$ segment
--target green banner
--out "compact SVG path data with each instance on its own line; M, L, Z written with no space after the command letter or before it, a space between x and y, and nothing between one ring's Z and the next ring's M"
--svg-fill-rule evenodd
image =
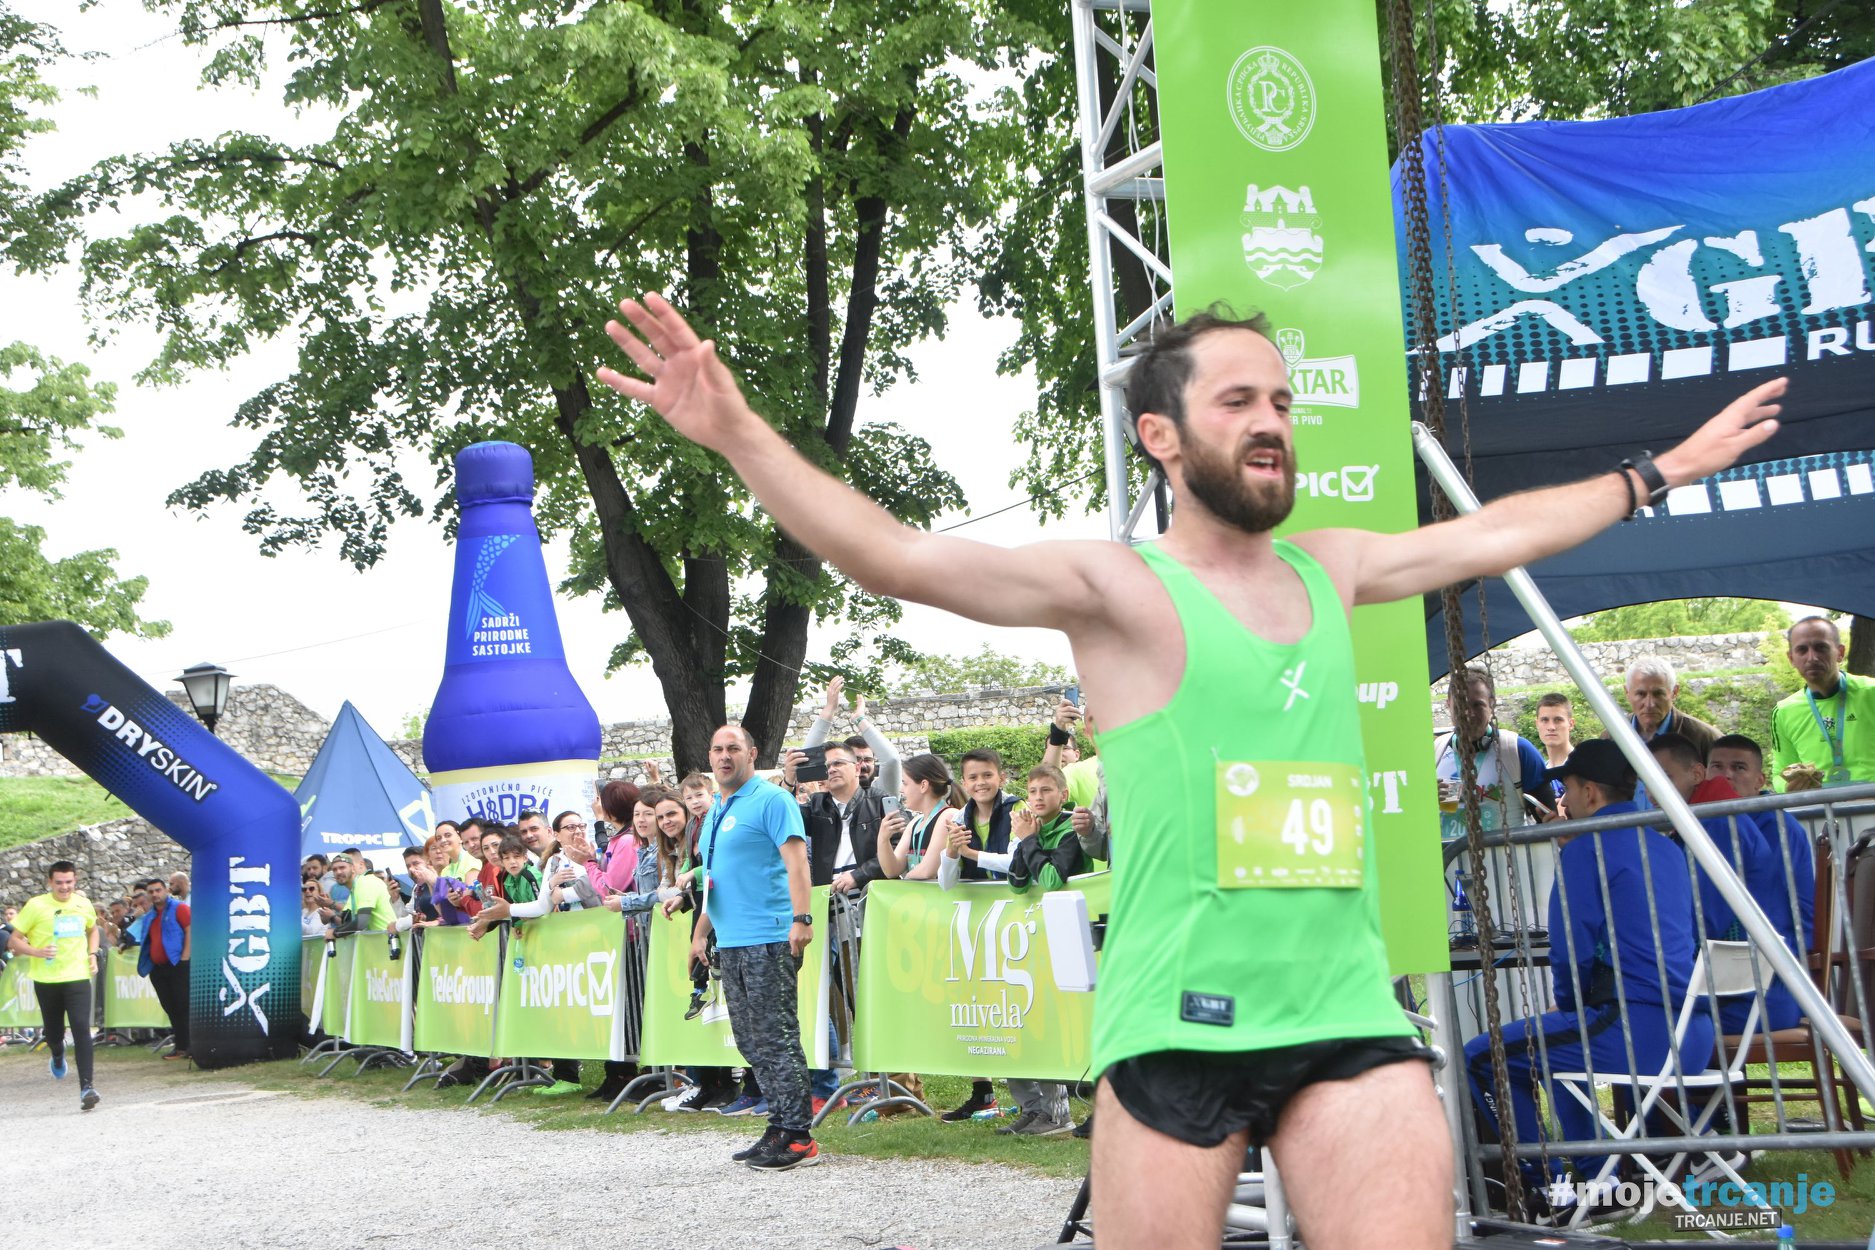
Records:
M344 1037L348 1030L347 1019L351 1002L351 987L356 935L347 935L336 939L333 948L335 954L327 955L320 1014L320 1027L323 1032L334 1037Z
M703 1011L693 1019L684 1019L694 992L688 969L692 915L686 911L668 919L656 910L647 920L650 930L640 1062L646 1065L740 1066L745 1062L735 1046L719 979L709 979ZM833 1066L828 1036L830 970L827 886L814 888L811 899L814 940L805 953L797 987L797 1015L801 1029L802 1047L810 1068L825 1069Z
M138 973L139 952L135 950L123 951L113 949L106 952L103 995L103 1025L107 1028L129 1028L170 1029L171 1023L159 1002L150 981Z
M869 886L864 917L854 1055L856 1070L1071 1080L1089 1079L1094 994L1059 990L1055 980L1040 892L1017 893L1001 882L964 883L947 891L925 882L879 881ZM1070 879L1069 888L1087 895L1090 920L1109 911L1110 875L1103 873Z
M355 939L345 1040L354 1045L410 1049L409 980L413 963L407 950L400 950L401 958L392 959L388 933L372 932L358 935Z
M308 1021L322 1020L321 1001L322 980L325 967L323 938L301 938L300 953L301 1011Z
M499 1055L530 1058L595 1059L623 1058L623 1005L620 987L626 928L620 915L600 908L569 912L556 912L512 926L504 955L507 963L499 980L494 1049Z
M1153 0L1152 11L1170 246L1180 315L1226 301L1242 315L1260 309L1269 315L1290 373L1298 503L1286 531L1345 526L1395 533L1417 524L1414 465L1375 14L1371 0L1327 0L1305 6L1185 0ZM1410 601L1358 608L1352 618L1384 936L1396 974L1448 968L1447 931L1432 764L1424 617L1418 597Z
M422 930L415 999L413 1047L417 1052L493 1057L494 1013L501 960L501 934L492 931L479 941L471 940L466 926L441 926Z
M26 956L16 956L0 969L0 1029L41 1028L42 1021L33 984L28 975Z

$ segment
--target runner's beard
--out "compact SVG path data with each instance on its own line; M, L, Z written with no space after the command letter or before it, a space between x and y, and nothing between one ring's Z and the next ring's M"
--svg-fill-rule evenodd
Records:
M1295 462L1293 450L1273 435L1263 434L1245 438L1235 458L1224 457L1196 438L1185 439L1183 470L1185 484L1194 499L1220 520L1249 533L1266 533L1285 521L1293 510L1295 495ZM1248 456L1258 448L1273 450L1280 455L1284 479L1279 483L1245 482L1241 471Z

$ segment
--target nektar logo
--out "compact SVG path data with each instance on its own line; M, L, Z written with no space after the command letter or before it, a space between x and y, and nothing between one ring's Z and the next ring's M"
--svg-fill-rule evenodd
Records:
M209 780L171 748L96 693L87 696L82 711L95 715L98 724L129 747L152 768L177 788L199 803L220 788L219 784Z

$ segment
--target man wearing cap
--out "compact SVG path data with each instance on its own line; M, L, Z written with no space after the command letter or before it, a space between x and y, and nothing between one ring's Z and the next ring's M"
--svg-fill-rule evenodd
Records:
M1546 1059L1548 1070L1655 1075L1664 1063L1697 954L1690 880L1684 853L1651 828L1625 827L1571 837L1559 851L1556 885L1548 907L1554 1011L1505 1024L1503 1036L1518 1141L1540 1141L1542 1132L1535 1093ZM1638 812L1632 800L1637 776L1612 740L1594 739L1579 744L1563 764L1547 771L1544 779L1561 782L1571 818L1608 817ZM1496 1114L1488 1034L1466 1043L1467 1068L1475 1101L1493 1132ZM1594 1138L1594 1117L1570 1092L1552 1086L1547 1094L1567 1140ZM1713 1026L1709 1014L1695 1012L1682 1049L1682 1061L1699 1071L1713 1052ZM1523 1163L1527 1184L1542 1184L1562 1176L1563 1159L1551 1158L1549 1178L1537 1175L1534 1162ZM1578 1158L1578 1176L1596 1177L1606 1157Z

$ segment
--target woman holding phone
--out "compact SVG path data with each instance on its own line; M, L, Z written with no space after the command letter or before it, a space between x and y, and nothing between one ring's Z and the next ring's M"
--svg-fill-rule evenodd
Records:
M933 848L934 840L941 842L943 834L937 833L947 811L962 808L966 799L943 759L928 752L904 761L899 804L887 799L887 812L878 831L878 861L887 877L914 880L935 880L941 857Z

